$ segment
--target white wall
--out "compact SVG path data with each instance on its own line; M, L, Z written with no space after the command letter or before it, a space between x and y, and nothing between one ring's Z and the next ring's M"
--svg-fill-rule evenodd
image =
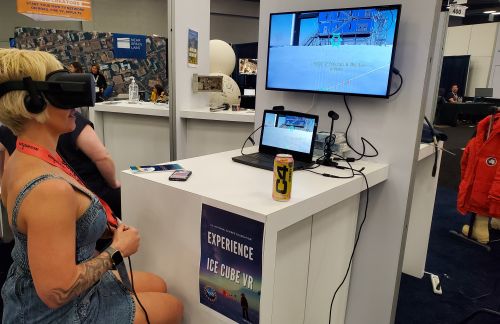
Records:
M496 98L500 98L500 29L499 27L497 33L496 44L494 52L490 74L490 78L488 86L493 88L495 93L492 95Z
M235 44L254 42L258 42L259 14L259 3L255 2L238 0L211 0L210 35L210 39L220 39L230 43Z
M170 116L175 125L171 124L171 128L174 129L176 137L176 152L171 152L171 157L173 160L182 158L186 156L185 148L187 139L186 134L186 122L179 117L179 110L208 107L208 97L206 93L193 93L192 86L192 82L193 74L206 75L209 73L209 47L210 25L210 0L184 0L180 1L172 1L172 11L170 17L172 28L172 33L168 38L172 40L174 53L171 58L174 61L170 65L170 79L175 81L171 82L170 93ZM198 57L199 63L197 67L189 67L187 63L188 37L188 32L189 28L198 32Z
M445 43L446 39L447 28L449 20L449 11L445 11L440 13L438 29L437 29L435 46L431 64L431 75L429 80L430 84L430 88L426 104L425 115L432 124L434 120L437 100L440 80L441 74L444 50ZM434 92L431 90L434 89Z
M401 93L390 99L348 98L354 119L349 135L350 141L360 150L360 135L368 138L379 149L380 157L370 160L390 163L389 179L371 190L368 216L359 243L353 265L346 319L347 324L383 324L393 322L397 300L408 214L411 207L410 199L413 188L413 171L419 143L425 100L429 92L433 93L436 89L429 89L430 59L433 52L440 1L434 0L401 0L397 1L377 0L354 0L347 2L323 0L290 0L286 1L260 0L259 51L258 60L262 62L261 71L266 71L268 37L269 13L286 11L322 9L402 3L402 13L395 61L395 65L403 74L405 81ZM282 104L288 109L307 111L313 101L313 94L265 91L265 73L259 73L257 87L256 120L259 126L264 108ZM326 113L332 108L341 116L336 125L336 131L346 130L348 119L341 97L332 95L318 95L313 111L320 115L320 129L328 129L329 121ZM272 305L261 305L261 307L272 307ZM394 86L399 82L394 78ZM360 210L365 209L362 202ZM331 287L333 293L336 287Z
M100 31L107 32L118 32L149 35L156 34L163 36L167 35L167 0L141 0L140 2L135 0L100 0L92 1L92 7L93 21L87 22L38 22L18 13L16 9L16 1L12 0L4 0L1 5L0 16L0 47L9 47L9 37L13 37L15 27L38 27L68 30Z
M100 31L149 35L156 34L160 36L166 37L168 29L167 24L168 15L167 8L167 0L96 0L92 2L93 10L93 20L89 22L83 22L84 31Z
M465 95L468 96L474 96L475 88L483 88L488 86L497 33L499 23L489 23L485 24L471 25L448 27L444 56L463 55L471 55L469 73Z
M211 14L210 23L210 39L220 39L232 44L237 44L254 42L258 42L259 28L259 22L258 18L253 18L234 16L215 14Z

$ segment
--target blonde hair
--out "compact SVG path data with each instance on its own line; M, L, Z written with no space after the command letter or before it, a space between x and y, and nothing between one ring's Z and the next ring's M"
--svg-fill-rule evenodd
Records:
M34 81L44 81L47 74L63 68L62 64L52 55L46 52L14 49L0 49L0 84L9 81L19 81L26 77L30 76ZM12 130L17 136L21 133L25 124L28 120L33 119L40 123L44 123L48 117L46 110L39 114L33 114L28 111L25 106L24 101L27 91L21 90L8 92L0 98L0 122L4 124Z

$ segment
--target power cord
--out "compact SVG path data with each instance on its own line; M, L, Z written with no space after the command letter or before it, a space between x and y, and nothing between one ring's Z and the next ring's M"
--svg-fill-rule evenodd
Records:
M262 125L256 129L247 137L243 143L242 147L241 148L241 155L247 155L245 154L244 154L243 150L247 142L250 140L250 142L254 145L255 145L255 141L253 140L252 135L260 129L262 128Z
M438 144L436 135L434 129L431 124L427 117L424 114L424 119L428 126L430 130L432 138L433 138L434 156L434 164L432 170L432 177L435 177L437 172L438 156Z
M131 280L132 292L134 295L139 305L143 311L145 315L147 324L150 324L150 322L148 314L146 310L142 304L135 290L133 275L133 273L131 259L132 258L128 257L128 261L129 265L130 273Z
M366 175L360 170L352 169L352 166L349 164L353 173L356 172L363 176L366 186L367 190L366 191L366 202L365 207L364 216L359 228L355 242L349 262L348 267L343 279L335 291L331 301L329 315L329 324L331 324L333 303L338 292L343 285L350 271L354 254L356 250L359 240L362 229L367 217L367 213L369 201L369 186Z
M349 115L349 121L345 134L346 139L346 143L351 150L360 156L350 161L354 162L355 161L360 160L365 157L374 157L378 156L379 152L378 151L370 141L363 137L361 137L362 145L362 149L363 147L362 153L358 152L349 142L348 137L348 132L353 120L353 117L351 111L347 102L347 98L344 94L343 98L344 102ZM376 152L373 154L366 154L366 144L367 144Z
M396 74L400 79L400 83L398 87L395 92L394 92L390 94L389 93L389 97L391 97L398 93L401 89L403 85L404 81L402 76L400 72L397 68L393 67L392 69L392 73Z

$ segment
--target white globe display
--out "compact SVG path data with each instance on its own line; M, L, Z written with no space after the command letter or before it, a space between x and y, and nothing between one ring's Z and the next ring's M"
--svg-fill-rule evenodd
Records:
M233 49L229 44L221 40L210 40L209 46L210 52L210 73L222 73L227 75L231 75L235 67L236 61L236 56Z
M241 93L239 88L236 82L230 77L222 73L210 73L211 76L223 76L223 92L216 92L210 93L209 102L211 107L216 107L220 106L224 104L235 105L240 105L240 99Z

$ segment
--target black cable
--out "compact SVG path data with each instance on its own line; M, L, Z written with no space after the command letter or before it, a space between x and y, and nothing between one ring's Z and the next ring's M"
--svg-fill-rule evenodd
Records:
M429 126L431 134L433 141L432 145L434 146L434 164L432 170L432 177L435 177L437 172L438 157L437 138L434 129L431 124L427 117L424 114L424 119L428 126Z
M150 324L150 322L148 314L146 310L142 304L135 290L133 275L133 273L131 259L132 258L128 257L128 261L129 265L132 289L132 293L133 293L139 305L142 309L144 312L146 318L146 322L149 324Z
M394 92L390 94L389 93L389 97L391 97L398 93L401 89L403 85L404 81L402 75L397 70L393 69L393 73L394 73L399 76L399 77L401 81L398 87L395 92Z
M332 311L333 305L336 295L345 282L350 270L355 251L360 237L361 231L366 220L369 201L369 186L367 178L365 174L360 170L353 169L351 165L349 164L353 172L355 171L362 175L365 181L366 187L367 188L366 193L366 202L365 207L364 216L359 228L355 242L349 262L347 270L342 281L336 289L332 298L330 306L329 317L329 324L331 324L332 315Z
M249 140L251 141L253 145L255 145L255 141L251 138L252 135L260 129L262 128L262 125L260 126L251 133L245 140L241 148L241 155L247 155L243 153L243 150L246 144Z
M359 157L354 159L354 161L360 160L361 159L365 157L374 157L378 156L379 152L378 151L366 138L362 137L361 136L362 145L363 149L361 154L355 149L353 148L349 142L348 137L348 132L350 127L352 123L353 117L347 101L345 94L343 97L344 103L348 112L349 116L349 121L345 134L346 139L346 143L351 150L356 153ZM375 154L371 154L371 155L366 154L366 144L368 144L375 152Z

